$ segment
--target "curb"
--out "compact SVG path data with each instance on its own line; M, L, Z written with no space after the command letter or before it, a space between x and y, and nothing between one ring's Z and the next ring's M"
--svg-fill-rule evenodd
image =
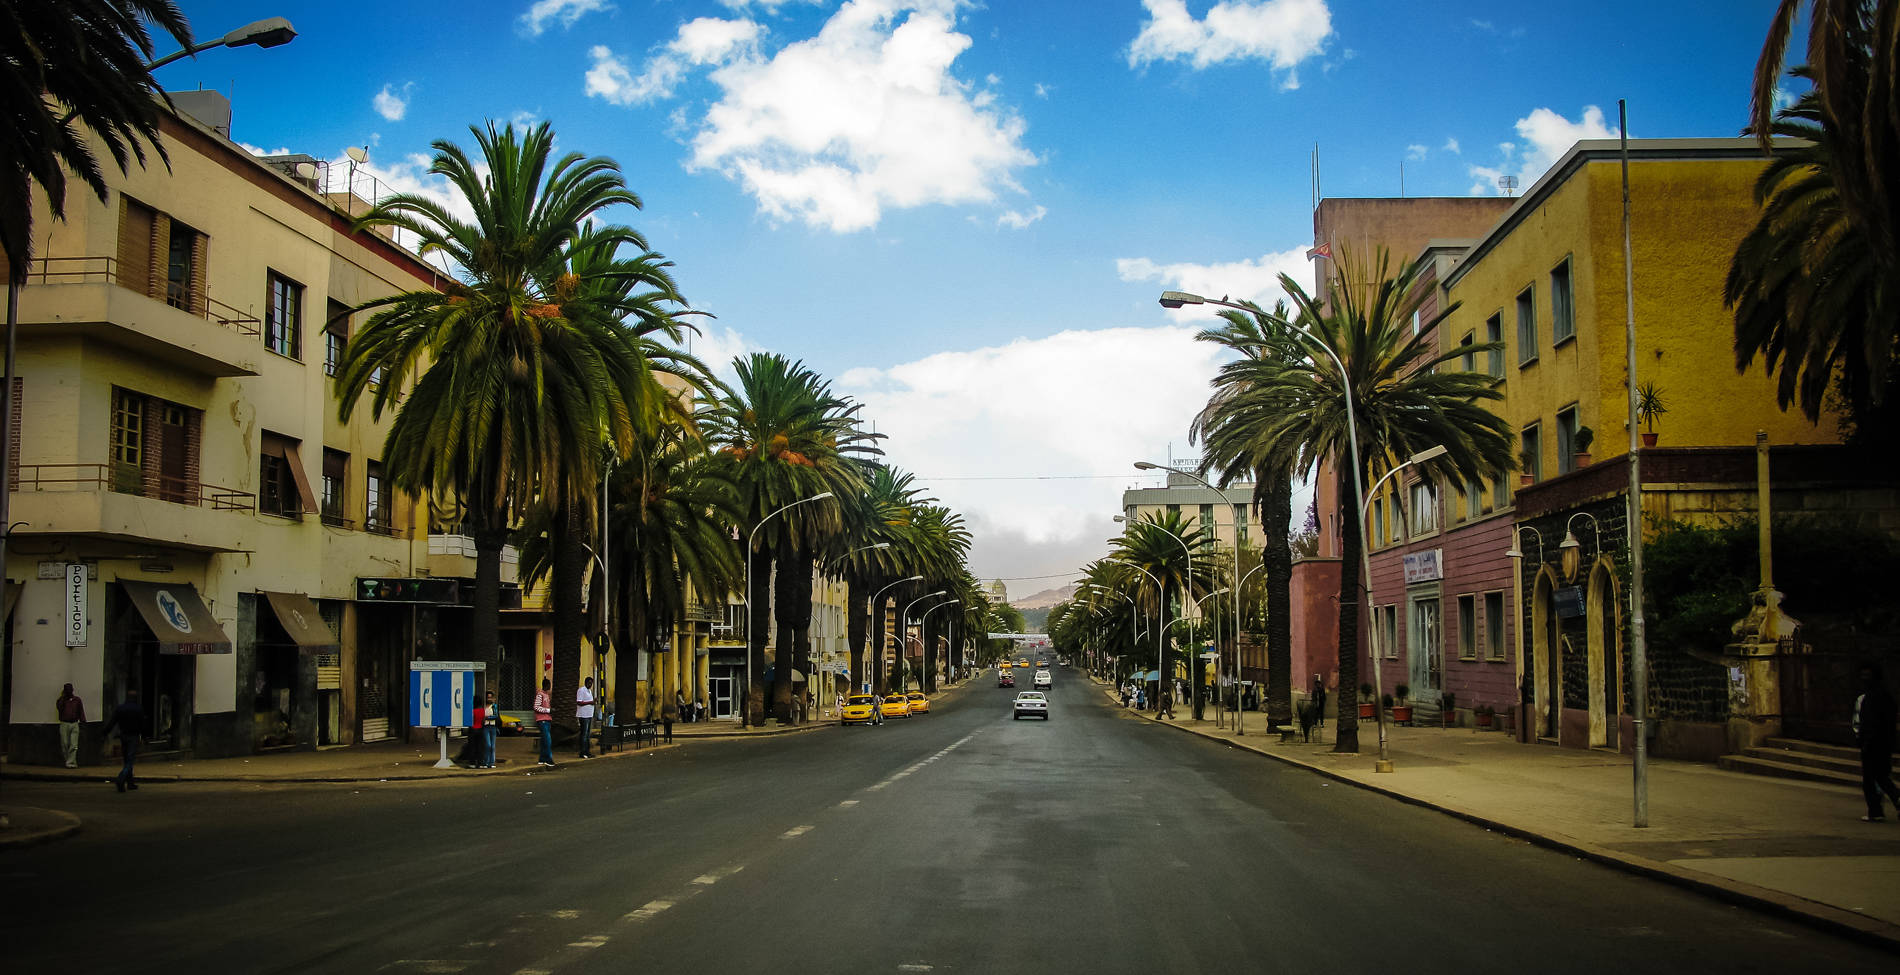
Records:
M1574 840L1565 839L1495 820L1477 813L1414 796L1345 775L1291 756L1278 755L1192 728L1140 715L1141 719L1272 760L1411 805L1438 812L1505 835L1654 880L1658 880L1729 903L1769 913L1895 953L1900 953L1900 927L1848 911L1752 884L1711 876Z
M537 764L530 763L519 766L484 770L457 768L454 775L448 770L368 775L333 774L327 775L281 776L244 774L200 775L171 773L139 774L136 779L141 783L346 784L430 781L464 781L476 778L528 774L544 769ZM0 773L0 780L75 783L112 782L111 776L65 775L48 772L7 772ZM679 747L677 742L600 754L596 758L619 758Z
M22 809L31 808L37 813L46 814L56 818L57 824L49 828L43 828L27 832L16 826L0 832L0 849L28 846L55 841L72 835L79 831L82 825L81 820L75 815L61 811L34 807L15 807L11 814L16 814Z

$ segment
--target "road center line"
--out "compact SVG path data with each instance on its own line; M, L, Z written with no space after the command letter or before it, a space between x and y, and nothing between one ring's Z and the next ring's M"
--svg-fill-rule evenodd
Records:
M812 825L801 825L788 830L780 836L783 839L790 839L800 836L814 828Z

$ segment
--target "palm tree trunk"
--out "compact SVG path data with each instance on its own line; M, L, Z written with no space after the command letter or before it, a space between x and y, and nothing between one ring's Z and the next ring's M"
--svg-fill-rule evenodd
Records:
M880 599L871 606L871 628L870 665L874 692L879 695L885 694L887 686L884 664L886 639L885 630L885 615L883 611L884 600Z
M816 557L807 550L802 550L797 563L792 602L793 614L792 618L794 639L792 665L795 672L805 675L806 694L815 698L819 676L813 672L810 630L813 613L813 593L815 582ZM802 701L801 706L792 708L791 713L796 721L810 716Z
M1263 539L1262 556L1264 567L1267 613L1266 633L1268 673L1267 691L1269 724L1279 726L1291 725L1293 718L1291 691L1291 625L1290 577L1292 558L1288 542L1293 514L1292 484L1289 478L1269 476L1263 471L1256 475L1256 485L1266 486L1258 496L1262 518Z
M616 683L615 693L616 709L621 721L642 720L648 716L640 690L638 677L640 654L644 653L648 644L646 633L648 624L643 585L634 572L621 570L619 587L624 596L617 618L620 622L619 651L616 657L615 679ZM634 559L627 558L621 565L634 565Z
M851 691L855 692L865 679L865 643L867 636L867 612L870 590L863 578L855 575L847 575L847 636L850 658Z
M748 553L750 561L750 591L747 595L747 625L748 657L744 707L747 723L758 726L764 718L765 685L763 681L765 665L765 645L772 609L770 596L772 560L771 549L767 547Z
M581 601L587 556L581 540L585 530L584 520L562 510L554 519L550 530L554 543L551 589L553 620L553 719L561 726L577 726L575 717L576 693L582 674L582 630L584 623Z
M1357 632L1360 614L1359 599L1362 592L1360 580L1362 529L1359 516L1360 504L1353 486L1351 470L1342 466L1338 476L1338 496L1342 498L1341 511L1342 537L1337 656L1338 670L1336 692L1336 733L1335 752L1356 754L1358 750L1357 729L1359 676L1357 667L1359 644Z
M799 568L808 566L808 558L795 549L786 552L779 562L773 585L773 613L777 627L771 700L774 714L782 724L793 720L792 698L793 688L792 674L797 658L797 614L801 585L808 597L810 585L810 573L808 567L802 573Z
M498 666L500 657L499 604L501 555L509 534L505 528L477 527L471 529L476 547L476 572L470 636L472 659L488 662L492 666Z

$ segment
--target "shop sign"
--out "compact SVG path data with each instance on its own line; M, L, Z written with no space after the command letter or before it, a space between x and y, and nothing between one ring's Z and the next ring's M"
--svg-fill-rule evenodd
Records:
M66 595L64 619L65 645L70 648L86 646L88 638L88 590L87 565L80 563L68 563L66 572L65 591Z
M451 578L415 577L393 578L359 578L356 596L358 602L411 603L456 605L461 603L460 580Z
M1557 616L1562 619L1578 618L1585 615L1585 601L1582 586L1568 586L1554 590L1553 597Z
M1407 584L1442 580L1441 549L1430 549L1403 555L1404 579Z

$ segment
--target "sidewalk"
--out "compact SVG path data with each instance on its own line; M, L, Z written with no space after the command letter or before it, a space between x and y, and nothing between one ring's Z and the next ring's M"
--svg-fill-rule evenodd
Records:
M1191 708L1176 708L1182 719L1162 723L1538 843L1735 902L1804 919L1863 940L1900 950L1900 825L1860 823L1864 803L1855 789L1725 771L1708 764L1651 758L1647 829L1633 828L1632 767L1628 755L1520 744L1501 731L1388 726L1388 746L1396 771L1376 774L1377 725L1361 723L1358 755L1334 754L1332 721L1308 743L1268 736L1264 713L1248 713L1245 735L1189 718ZM1155 721L1150 714L1130 711L1128 716Z

